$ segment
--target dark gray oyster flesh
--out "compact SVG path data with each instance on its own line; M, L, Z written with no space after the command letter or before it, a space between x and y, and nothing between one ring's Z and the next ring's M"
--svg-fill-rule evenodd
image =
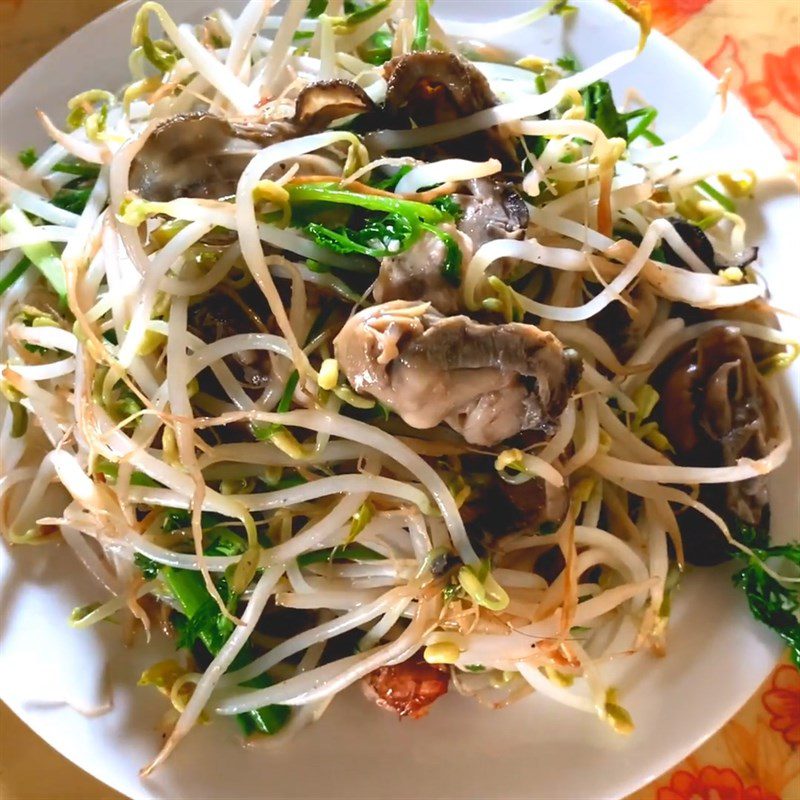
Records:
M374 110L375 105L362 89L350 81L336 80L310 84L299 93L293 118L265 123L253 121L231 121L207 112L181 114L167 119L155 127L132 163L130 175L130 188L146 200L167 201L180 197L218 199L235 194L237 183L245 167L258 152L268 146L289 139L321 131L337 119ZM283 172L288 165L278 165Z
M350 318L333 343L340 367L356 392L369 394L397 413L407 424L423 430L445 422L472 444L490 447L523 431L537 431L547 436L554 434L561 414L581 375L581 362L576 352L564 348L558 338L529 324L483 325L463 316L445 317L429 304L398 300L369 308Z
M453 226L445 225L441 228L454 237L462 253L462 263L466 264L480 247L490 241L498 239L523 239L528 225L528 210L522 197L507 184L488 178L469 180L461 185L453 196L464 214ZM433 233L424 233L412 247L399 255L383 258L373 293L375 300L381 302L398 299L429 301L444 314L457 313L461 308L460 289L443 278L442 270L447 254L442 240ZM486 273L505 279L520 265L516 259L505 258L492 262Z
M456 120L497 105L498 101L482 73L466 59L453 53L430 51L413 53L393 59L385 64L384 72L387 82L385 109L399 121L410 120L419 127ZM435 149L441 154L469 158L498 158L506 170L519 172L520 162L513 139L496 126L438 144Z

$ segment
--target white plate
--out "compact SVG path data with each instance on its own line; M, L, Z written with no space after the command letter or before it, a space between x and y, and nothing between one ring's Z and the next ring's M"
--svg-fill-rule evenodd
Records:
M136 798L276 797L287 798L547 798L620 798L647 783L689 753L734 713L767 674L781 650L777 639L750 619L743 599L729 585L730 568L690 575L678 596L665 660L643 656L630 663L620 680L626 704L636 721L636 730L627 740L615 736L595 719L536 696L505 711L490 712L451 692L423 722L401 722L362 700L357 689L336 701L322 720L280 751L241 748L233 722L223 720L196 730L154 777L142 783L137 772L157 751L160 739L154 729L165 703L153 690L134 687L141 669L172 652L168 641L124 651L113 624L80 633L67 627L68 611L101 595L64 547L0 548L0 690L3 700L36 732L76 764L119 791ZM124 82L134 6L126 2L70 38L23 75L0 99L0 126L4 151L45 144L32 113L39 106L61 121L67 99L80 90L98 86L114 89ZM667 139L684 132L704 116L715 89L714 80L701 66L665 38L654 33L641 59L612 78L619 97L633 85L660 109L659 130ZM519 52L553 56L571 50L584 65L632 44L637 31L606 4L584 2L568 34L557 19L548 19L526 31L503 37L502 44ZM765 267L779 306L797 306L798 198L770 188L756 228ZM755 154L766 170L780 171L783 165L775 145L736 100L711 148L740 147L742 153ZM773 484L774 536L785 539L798 530L797 449ZM441 16L473 20L497 19L529 7L529 3L438 0L436 10ZM89 709L103 701L95 688L106 665L115 703L109 713L89 719L62 702ZM179 20L194 21L218 4L204 0L174 0L165 4ZM790 408L797 408L798 390L796 371Z

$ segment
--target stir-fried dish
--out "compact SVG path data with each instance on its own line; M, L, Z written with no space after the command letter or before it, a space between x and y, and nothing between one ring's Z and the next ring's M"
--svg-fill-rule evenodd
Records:
M607 675L609 662L638 651L664 654L672 599L687 567L741 558L734 582L745 590L752 611L800 653L796 579L785 573L800 562L799 546L770 547L767 475L785 460L791 443L773 376L791 363L798 346L781 331L739 208L755 189L753 172L688 169L684 157L711 136L726 107L724 80L707 118L679 139L665 143L654 130L657 112L634 93L622 105L605 78L635 58L648 33L647 11L614 1L641 28L640 42L593 65L508 54L476 41L575 9L557 0L488 26L438 21L426 0L292 0L282 17L270 16L272 0L250 0L236 19L223 9L193 25L176 23L158 3L146 2L135 17L130 82L117 93L92 88L70 100L66 125L39 114L53 145L2 158L0 526L13 545L63 542L96 580L97 602L71 613L77 628L115 621L126 643L142 645L160 629L174 641L175 657L151 665L139 682L165 694L165 744L149 771L201 720L235 715L245 736L279 742L320 716L337 693L358 682L378 707L419 718L450 688L498 709L535 691L628 733L634 722Z

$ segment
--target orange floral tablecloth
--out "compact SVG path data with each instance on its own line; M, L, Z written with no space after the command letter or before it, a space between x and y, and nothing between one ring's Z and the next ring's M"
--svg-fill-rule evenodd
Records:
M800 0L651 0L654 23L719 76L729 66L733 74L732 86L779 145L797 175L800 152ZM732 720L687 759L627 800L800 800L800 673L786 661L778 665L756 694ZM121 796L92 779L57 754L0 704L0 799L5 800L118 800ZM113 0L0 0L0 91L22 71L63 38L117 2Z

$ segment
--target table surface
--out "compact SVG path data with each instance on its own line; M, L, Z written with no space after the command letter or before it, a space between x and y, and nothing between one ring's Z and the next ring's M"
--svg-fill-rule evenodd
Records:
M797 175L800 144L800 4L795 0L651 0L654 23L717 74L731 67L734 88L775 139ZM694 754L627 800L800 800L800 672L784 660L737 715ZM5 800L123 800L122 796L92 778L59 755L0 703L0 799ZM0 0L0 91L55 44L115 4L117 0Z

